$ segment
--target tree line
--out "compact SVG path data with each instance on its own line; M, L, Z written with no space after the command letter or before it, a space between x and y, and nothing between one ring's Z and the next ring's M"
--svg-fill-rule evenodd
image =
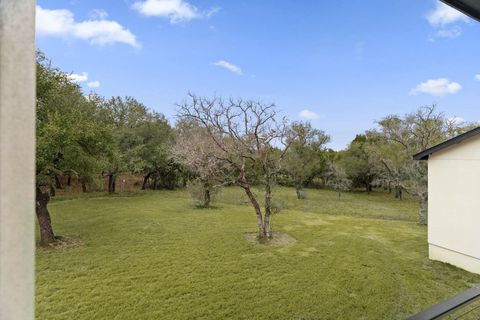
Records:
M150 109L132 97L117 97L105 98L95 94L84 95L79 85L72 80L68 73L54 67L44 54L37 52L37 93L36 210L40 231L40 245L48 245L56 241L48 208L48 202L58 188L62 188L60 177L77 177L84 192L97 190L101 180L108 179L108 192L115 192L117 176L126 172L143 176L142 189L171 189L188 186L202 207L209 207L217 191L225 185L239 186L248 198L255 214L259 237L272 237L271 222L272 216L278 209L273 201L272 191L275 185L280 184L294 187L298 199L305 199L307 194L304 188L310 186L324 186L336 190L338 194L356 188L363 188L370 193L374 187L392 190L397 198L401 199L404 191L419 200L419 223L427 224L426 205L428 201L426 163L412 161L413 154L471 128L472 124L459 124L449 120L434 106L422 107L415 112L404 116L390 115L378 121L377 127L357 136L344 151L335 151L327 148L331 136L307 122L291 122L280 116L275 105L252 100L236 99L208 98L189 93L177 107L176 121L173 127L163 115ZM261 197L253 191L253 187L262 189Z

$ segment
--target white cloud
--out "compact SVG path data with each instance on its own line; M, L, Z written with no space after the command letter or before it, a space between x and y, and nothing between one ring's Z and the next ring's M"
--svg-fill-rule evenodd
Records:
M171 23L177 23L185 21L189 21L194 19L209 18L220 10L218 7L213 8L208 11L202 11L193 5L183 0L141 0L135 2L133 5L133 9L145 16L152 16L168 18Z
M220 7L216 6L218 7L214 7L203 13L203 15L205 18L209 18L211 17L220 11Z
M115 21L102 19L92 19L79 22L75 21L73 13L69 10L61 9L51 10L42 8L39 6L36 7L36 31L38 36L54 36L64 38L75 38L87 40L92 44L99 45L103 45L117 43L124 43L136 47L140 46L136 39L135 35Z
M100 82L98 81L91 81L93 82L88 82L87 85L89 88L96 88L100 87Z
M441 29L436 32L435 37L442 38L455 38L459 37L462 33L461 28L457 26L452 27L454 28L446 29Z
M102 9L94 9L89 12L89 17L92 19L98 19L102 20L107 18L109 16L107 11L106 11Z
M459 11L439 1L437 1L435 9L427 13L426 18L431 25L435 27L441 27L450 24L462 21L466 22L470 20L468 17Z
M448 122L450 122L452 124L457 125L461 125L465 123L467 121L464 118L456 116L448 118Z
M452 82L445 78L440 78L438 79L431 79L421 83L411 90L410 93L411 95L415 95L419 93L425 93L430 94L436 96L440 96L448 94L454 94L461 90L462 86L458 83Z
M241 68L231 63L224 60L221 60L214 63L212 64L219 67L221 67L239 75L242 75L243 73Z
M94 81L86 82L88 81L88 74L87 72L83 72L79 74L77 74L73 73L68 76L71 81L78 83L87 82L87 83L86 84L88 88L97 88L100 86L100 82L98 80Z
M84 72L80 73L82 74L74 74L76 73L71 74L68 76L70 80L72 80L74 82L81 83L79 82L84 82L88 80L88 73Z
M474 80L480 81L480 74L476 74L474 78L476 79Z
M320 118L320 115L310 110L306 109L305 109L298 113L299 117L309 120L315 120Z

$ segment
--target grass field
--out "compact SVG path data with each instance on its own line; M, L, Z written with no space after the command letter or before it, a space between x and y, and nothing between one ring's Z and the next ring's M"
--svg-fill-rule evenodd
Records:
M308 190L308 200L297 200L293 189L277 188L275 197L285 209L274 217L273 228L286 235L273 245L258 245L249 241L248 233L256 230L254 213L239 188L227 188L219 197L215 209L195 209L186 191L162 191L126 196L91 195L77 199L59 198L51 203L50 208L56 233L69 239L70 245L49 250L39 249L37 253L36 313L38 319L302 319L401 319L479 282L480 277L448 265L427 260L426 228L416 224L416 203L407 200L400 203L384 193L346 193L339 202L334 192L323 190Z

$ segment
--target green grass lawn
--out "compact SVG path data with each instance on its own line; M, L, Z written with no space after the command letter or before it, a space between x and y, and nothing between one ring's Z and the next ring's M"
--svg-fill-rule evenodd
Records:
M401 319L479 282L480 277L446 264L427 260L427 228L416 224L416 204L408 200L402 202L394 200L391 195L380 193L352 193L343 195L340 202L334 192L323 190L308 190L308 200L297 200L293 189L278 188L275 193L276 199L285 209L273 218L274 231L286 233L295 241L279 246L254 244L246 239L245 233L256 231L255 216L240 188L227 188L218 198L215 209L195 209L186 191L160 191L128 196L91 195L75 199L57 199L50 204L55 233L70 239L71 245L54 249L37 251L36 279L36 310L38 319L302 319Z

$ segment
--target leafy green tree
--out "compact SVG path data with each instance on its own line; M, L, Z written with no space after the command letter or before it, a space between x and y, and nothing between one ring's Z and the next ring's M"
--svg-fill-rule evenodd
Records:
M367 192L372 192L372 184L376 177L376 173L374 163L375 159L369 151L368 146L373 142L368 139L366 135L357 135L355 139L350 144L346 150L342 154L340 165L344 168L345 172L351 181L353 187L365 187Z
M36 212L40 229L40 245L48 245L54 242L55 238L49 212L47 206L55 186L55 176L68 171L77 173L84 182L85 186L93 180L102 164L112 148L113 144L112 133L109 127L104 125L97 111L99 106L93 101L88 101L84 96L79 86L71 81L67 74L52 66L42 53L37 53L37 91L36 126L37 149L36 154Z
M108 192L115 192L116 188L116 179L119 174L132 168L133 163L138 162L136 155L137 149L141 144L140 138L136 134L136 129L148 120L148 110L143 104L131 97L113 97L104 102L103 110L105 121L111 124L114 130L114 136L116 148L115 153L110 162L106 163L103 171L108 177Z
M174 132L163 115L157 113L151 112L146 122L136 128L135 133L140 143L133 157L140 160L133 164L132 171L138 172L142 172L144 176L144 180L142 189L146 189L149 178L153 179L152 189L156 189L160 187L169 189L173 189L176 185L177 177L176 171L179 169L176 163L172 161L170 153L170 148L174 140Z
M296 122L291 125L288 133L290 141L290 147L286 155L284 167L293 181L298 199L302 199L307 197L303 188L307 182L311 182L315 177L321 175L326 167L325 146L330 140L330 138L324 131L313 128L309 122L304 123L300 122Z
M169 153L169 148L174 138L174 132L168 122L162 114L151 111L142 103L131 97L113 97L104 104L110 121L115 129L115 138L118 150L115 159L104 169L109 178L109 192L115 192L115 183L117 175L124 171L142 173L144 177L142 189L147 189L149 180L153 180L152 188L157 190L157 187L174 188L177 178L178 165L171 161Z

